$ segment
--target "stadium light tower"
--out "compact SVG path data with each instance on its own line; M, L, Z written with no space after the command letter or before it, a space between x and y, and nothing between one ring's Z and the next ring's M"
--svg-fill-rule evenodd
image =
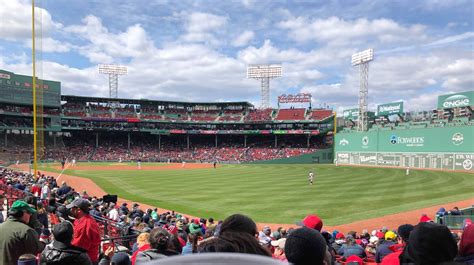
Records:
M126 66L123 66L111 64L99 64L98 69L99 73L102 74L107 74L109 77L109 96L111 99L114 98L118 98L118 76L120 75L124 75L128 74L128 70Z
M247 71L247 78L261 80L261 107L262 109L270 107L270 79L276 78L282 76L282 64L254 64L248 66Z
M352 55L352 66L356 66L359 65L360 81L359 104L358 131L367 131L368 127L367 106L368 108L368 80L369 66L369 62L373 60L374 56L374 52L373 49L368 49L361 52Z

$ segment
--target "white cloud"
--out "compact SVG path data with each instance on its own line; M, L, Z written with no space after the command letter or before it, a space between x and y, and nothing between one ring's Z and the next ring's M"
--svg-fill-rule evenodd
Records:
M36 40L36 42L35 46L38 51L47 52L53 52L62 53L69 52L74 46L71 44L67 42L63 42L50 38L42 38L44 39L40 39ZM24 46L30 48L31 50L32 45L31 40L27 40L24 42Z
M247 31L242 32L238 37L233 40L232 45L236 47L241 47L247 45L250 41L254 39L255 35L253 31L245 30Z
M282 29L288 30L288 36L298 42L304 42L315 41L333 46L348 45L353 45L362 42L367 43L370 38L382 43L389 43L420 40L425 39L424 31L426 26L416 24L408 27L405 27L390 19L378 19L370 20L363 18L352 20L345 20L334 16L326 19L316 19L312 20L308 18L299 16L301 17L291 18L278 23L278 27Z
M2 1L2 6L0 9L0 39L4 39L12 41L21 41L27 39L31 39L31 32L32 28L31 21L32 17L30 1L9 0L7 1ZM35 24L38 30L41 28L43 34L47 36L49 33L62 27L60 23L55 22L48 11L39 7L35 7Z
M184 12L180 15L186 18L185 28L187 32L186 34L182 36L182 40L189 42L200 42L209 43L215 45L221 43L214 35L215 32L225 27L228 21L227 17L216 15L209 13L196 12L189 14Z

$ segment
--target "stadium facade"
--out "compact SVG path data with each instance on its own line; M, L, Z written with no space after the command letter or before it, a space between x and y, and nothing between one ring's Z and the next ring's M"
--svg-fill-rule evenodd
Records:
M257 109L249 102L182 102L151 100L121 99L61 95L61 82L40 80L37 90L41 90L44 125L40 130L45 134L43 159L62 159L61 156L79 156L81 160L119 160L178 161L185 160L198 161L257 162L266 160L285 159L305 154L305 159L288 161L294 163L303 161L314 163L333 162L332 135L334 117L332 110L304 108L294 109ZM0 133L2 148L1 161L27 160L31 156L32 136L32 102L31 77L0 70ZM102 152L115 153L114 156L97 154ZM86 155L71 154L72 150ZM237 152L233 155L228 155L229 151ZM203 151L206 155L196 154Z

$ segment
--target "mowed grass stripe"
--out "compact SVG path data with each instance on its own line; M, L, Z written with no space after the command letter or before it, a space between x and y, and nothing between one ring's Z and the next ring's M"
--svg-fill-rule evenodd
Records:
M370 168L324 165L221 165L217 168L202 169L142 171L101 171L67 170L66 174L84 176L93 180L106 191L131 200L198 216L220 218L224 218L230 214L238 212L250 215L258 222L292 223L310 213L316 213L322 217L327 224L334 225L458 200L472 198L472 191L469 187L474 186L474 175L466 173L411 170L410 175L405 177L405 169ZM307 174L310 170L314 170L316 174L314 186L308 186Z

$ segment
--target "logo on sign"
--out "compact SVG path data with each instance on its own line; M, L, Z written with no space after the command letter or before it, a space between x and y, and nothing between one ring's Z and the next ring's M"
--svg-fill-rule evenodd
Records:
M396 135L392 135L390 138L390 143L392 144L396 144L397 142L397 136Z
M467 159L463 161L463 168L466 170L471 170L473 166L472 160L468 159Z
M469 98L463 95L454 95L445 99L442 105L443 105L444 108L453 108L457 107L468 106L470 105L470 101Z
M349 141L344 138L340 140L339 145L340 145L344 146L349 144Z
M369 144L369 140L368 136L364 136L362 139L362 143L365 147L366 146Z
M463 142L464 138L462 133L454 133L452 137L452 141L454 145L461 145Z

